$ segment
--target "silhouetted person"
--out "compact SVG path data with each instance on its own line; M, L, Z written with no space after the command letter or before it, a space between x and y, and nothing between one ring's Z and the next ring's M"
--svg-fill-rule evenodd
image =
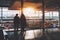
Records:
M20 17L21 23L21 28L24 32L24 28L25 28L27 24L26 19L24 15L25 14L21 14L21 19Z
M16 16L14 18L14 40L18 40L18 28L20 23L20 19L17 13Z
M24 40L24 30L25 32L24 28L25 28L27 24L26 19L23 13L22 12L20 20L21 26L21 32L22 40Z
M18 29L20 23L20 19L17 13L16 16L14 18L14 26L15 30L19 30Z
M4 40L3 30L0 30L0 40Z

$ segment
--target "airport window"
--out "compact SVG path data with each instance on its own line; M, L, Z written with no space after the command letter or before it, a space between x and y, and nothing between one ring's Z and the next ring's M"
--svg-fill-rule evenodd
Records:
M60 24L60 17L59 19L60 15L60 1L58 0L2 0L4 1L1 0L0 3L0 31L2 28L4 35L4 40L52 40L56 39L56 40L60 39L59 37L60 35L60 28L59 30ZM18 25L14 25L13 21L14 22L13 20L16 14L17 12L19 17L20 18L22 18L18 20L21 20L16 24ZM26 24L28 25L25 25Z

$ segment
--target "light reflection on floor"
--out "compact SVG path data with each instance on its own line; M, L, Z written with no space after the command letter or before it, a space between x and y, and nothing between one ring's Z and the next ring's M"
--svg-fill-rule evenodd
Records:
M25 34L24 32L25 35L25 39L28 39L26 40L31 39L38 38L39 36L39 38L43 35L42 32L43 34L43 29L37 29L33 30L26 30ZM47 31L49 34L53 32L58 31L60 32L60 29L58 28L49 28L45 30L45 31L47 35ZM8 35L10 35L8 36L12 38L14 34L12 30L9 30ZM19 39L20 37L22 35L19 35ZM20 34L20 31L17 33ZM5 31L7 31L6 29Z
M26 31L25 38L26 39L33 39L38 37L42 35L42 30L28 30L30 31Z
M43 32L42 31L44 30L40 29L42 30L39 29L37 30L32 30L26 31L25 38L26 39L32 39L40 37L44 34L42 34ZM46 32L47 30L50 34L50 32L59 31L59 29L57 28L52 28L50 29L45 29Z

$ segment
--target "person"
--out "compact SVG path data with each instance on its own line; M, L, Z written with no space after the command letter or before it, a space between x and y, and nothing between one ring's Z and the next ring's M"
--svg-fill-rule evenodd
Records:
M18 29L20 23L20 19L17 13L16 16L14 18L14 26L15 30L19 30Z
M14 18L14 40L18 40L18 28L20 23L20 19L17 13Z
M0 30L0 40L4 40L3 30Z
M20 21L21 19L20 26L21 24L21 29L23 32L25 27L26 29L27 24L26 19L23 13L21 15Z
M27 24L26 19L24 14L22 12L20 20L21 30L21 40L24 40L24 34L25 30L24 29L26 28Z

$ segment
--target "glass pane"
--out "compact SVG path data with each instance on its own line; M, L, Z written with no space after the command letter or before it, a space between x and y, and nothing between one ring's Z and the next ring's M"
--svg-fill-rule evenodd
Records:
M54 26L59 27L58 26L59 21L58 23L59 20L59 12L57 11L48 11L50 12L45 12L45 20L46 24L45 22L46 27L52 27ZM49 24L48 25L48 23L49 23ZM52 25L53 25L53 26L52 26Z
M1 20L3 21L0 20L0 22L1 22L3 23L1 25L3 26L1 27L8 28L13 28L13 20L14 16L18 13L20 17L20 15L19 10L8 10L8 7L2 7L2 15L1 14L1 10L0 12L0 19L3 19ZM1 15L3 17L1 18ZM1 8L0 7L0 9L1 9ZM9 27L6 27L7 26Z
M39 3L42 1L40 0L25 0L24 2L23 9L24 7L23 12L26 17L29 29L30 28L40 28L40 19L42 19L42 12L40 8L40 6L43 4Z
M22 5L21 5L21 2L22 0L19 0L17 1L17 0L15 1L13 0L13 2L10 3L14 5L11 5L11 11L10 8L7 7L2 7L2 11L0 6L0 25L3 29L2 29L4 33L4 36L6 36L7 35L8 37L7 38L8 38L8 40L14 40L14 36L15 36L15 39L18 36L18 38L17 39L21 40L22 38L20 38L24 36L25 40L53 40L56 39L56 40L60 39L59 37L60 37L60 28L59 27L60 25L59 24L60 24L60 21L59 21L60 19L59 18L60 16L59 15L60 15L60 10L59 10L59 6L58 3L56 2L56 0L23 0ZM25 20L21 18L24 18L23 16L21 17L22 12L24 16L25 16L26 22L27 23L27 26L25 26L22 35L21 35L21 28L23 25L21 26L20 24L18 28L18 31L16 31L16 34L14 35L14 33L15 31L14 31L14 23L13 23L13 19L18 12L18 15L22 20L21 23L25 25L24 22L25 22ZM23 10L21 11L21 6L23 6ZM25 28L25 27L27 27ZM11 0L12 1L12 0ZM44 4L43 4L44 3ZM56 4L57 4L57 5ZM57 9L58 9L58 10ZM1 15L2 14L2 15ZM22 22L23 22L23 23ZM17 34L17 35L16 34ZM16 36L15 35L16 35ZM22 36L23 35L23 36Z

